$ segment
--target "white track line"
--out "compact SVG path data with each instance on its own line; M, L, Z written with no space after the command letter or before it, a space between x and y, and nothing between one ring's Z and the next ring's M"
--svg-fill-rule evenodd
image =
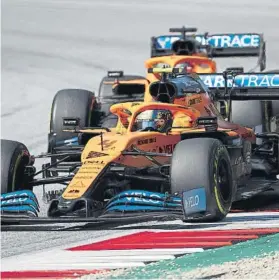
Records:
M82 263L121 263L140 262L144 262L157 261L169 259L174 259L176 258L172 255L162 255L158 256L154 255L146 256L132 256L120 257L116 256L110 257L105 257L87 256L83 256L77 253L73 256L70 257L68 256L63 259L55 262L60 265L75 262L75 264ZM40 259L35 259L42 264L52 264L54 261L50 259L45 260L42 258L38 258ZM19 263L27 263L23 261Z
M22 255L18 255L2 259L2 270L5 271L35 270L66 269L105 269L124 268L144 266L144 262L151 262L169 259L170 260L175 259L175 255L189 254L197 252L202 252L203 248L181 248L175 249L157 249L125 250L86 251L51 250L47 251L37 252L22 257Z
M164 255L185 254L190 253L201 252L205 250L202 248L175 248L171 249L146 249L124 250L112 250L90 251L66 251L73 254L79 253L82 256L96 256L100 257L117 256L123 257L128 256L137 256L160 255ZM56 256L64 255L66 253L63 251L56 251Z

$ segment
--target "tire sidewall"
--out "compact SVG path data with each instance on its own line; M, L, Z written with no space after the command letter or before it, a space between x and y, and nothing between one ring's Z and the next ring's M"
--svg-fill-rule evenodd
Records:
M8 150L1 150L1 166L2 164L1 171L1 193L7 193L23 189L31 189L25 185L26 181L24 176L25 166L28 164L30 155L28 150L24 144L18 142L12 141L6 146ZM3 145L3 139L1 142ZM5 155L2 154L5 153Z
M206 197L206 212L205 214L197 218L195 213L187 215L186 211L187 220L193 222L209 222L222 220L230 210L236 186L233 180L233 176L230 157L226 147L220 140L213 138L202 137L200 138L191 138L183 140L176 145L171 161L170 175L171 189L171 193L183 197L183 193L189 191L200 188L204 188ZM229 184L224 187L228 188L229 195L226 201L223 199L219 184L216 183L216 178L218 183L218 177L219 165L223 160L226 166Z
M60 90L55 96L53 100L51 111L50 126L50 134L56 133L56 141L61 141L69 139L75 137L76 135L72 133L64 132L62 130L66 128L63 125L63 117L76 117L80 118L80 126L83 127L91 126L92 117L92 113L91 108L95 98L93 93L89 91L85 90L77 89L67 89L63 90ZM75 106L79 106L79 108L74 108Z
M225 217L230 210L232 202L234 192L233 177L232 171L231 164L228 152L225 146L218 141L214 141L212 146L209 158L209 166L208 170L209 174L209 189L210 193L206 195L209 199L209 209L211 213L215 216L220 218ZM229 189L229 195L227 201L224 200L221 191L220 186L218 183L218 172L220 165L223 160L226 163L228 175L229 186L226 187Z

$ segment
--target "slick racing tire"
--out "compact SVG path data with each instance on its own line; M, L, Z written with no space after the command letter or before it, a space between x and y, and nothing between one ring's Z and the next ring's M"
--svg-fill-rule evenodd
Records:
M232 101L231 116L231 121L234 123L244 126L252 128L254 128L262 125L264 121L263 106L263 102L258 100L254 100L252 101Z
M176 146L173 153L170 172L171 180L171 190L172 194L176 193L181 195L185 192L203 187L205 191L205 210L200 214L193 214L187 215L188 209L185 209L185 221L198 222L209 222L220 221L226 217L231 207L234 193L235 193L233 179L232 171L229 154L226 148L219 140L211 138L197 138L180 141Z
M67 128L63 126L63 118L67 117L72 118L79 118L79 125L82 127L96 126L96 117L94 113L96 112L94 107L95 101L95 97L93 92L87 90L77 89L65 89L57 92L53 100L51 111L50 126L50 132L49 137L51 138L55 133L56 135L54 139L49 139L49 147L48 151L50 152L52 148L58 145L63 145L63 141L71 139L78 136L75 133L65 132L62 130Z
M270 131L270 118L279 115L279 101L264 101L255 100L251 101L232 101L232 122L245 126L252 128L256 128L256 132L266 132ZM270 70L262 73L279 73L279 70Z
M274 100L272 101L265 101L268 109L270 125L270 131L273 132L279 132L279 102L278 100ZM279 74L279 69L275 69L277 70L271 70L264 72L267 73L272 73Z
M28 185L26 181L25 172L25 166L29 163L30 155L28 150L26 146L19 142L8 140L1 139L1 194L15 191L23 189L28 189L33 190Z

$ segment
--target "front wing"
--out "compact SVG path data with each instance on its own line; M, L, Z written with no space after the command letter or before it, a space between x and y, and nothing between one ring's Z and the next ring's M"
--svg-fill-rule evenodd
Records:
M75 213L71 216L63 216L55 218L45 217L39 217L39 204L34 193L31 191L27 191L23 190L1 195L1 224L39 224L43 223L47 224L52 223L80 223L91 222L93 223L116 222L144 219L149 218L153 219L159 215L161 217L170 214L181 216L182 214L181 200L179 197L175 197L160 193L139 190L127 191L121 193L112 198L101 211L102 214L97 217L90 217L86 215L85 217L77 217ZM150 213L154 213L151 216Z
M40 217L39 213L40 209L38 201L34 193L29 190L23 190L1 195L1 225L33 225L71 223L89 223L94 225L105 224L121 224L134 223L146 221L152 221L164 218L173 218L192 221L201 216L209 215L206 206L206 198L204 188L198 188L183 193L181 196L175 196L167 193L163 193L139 190L128 190L120 193L109 200L100 212L99 216L88 216L80 217L74 212L72 216L48 217ZM255 184L254 190L250 188L244 190L240 189L237 195L237 201L248 199L264 191L270 189L271 185L266 183L261 185ZM190 203L197 194L202 197L204 192L204 196L200 204Z

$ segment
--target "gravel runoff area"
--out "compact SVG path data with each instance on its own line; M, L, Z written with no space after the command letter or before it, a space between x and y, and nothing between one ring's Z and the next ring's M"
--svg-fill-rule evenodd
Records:
M166 275L165 279L270 279L278 279L279 275L279 252L276 253L263 256L263 257L244 259L234 262L226 262L221 265L213 265L209 267L205 268L197 269L187 272L181 273L178 278L177 275Z

